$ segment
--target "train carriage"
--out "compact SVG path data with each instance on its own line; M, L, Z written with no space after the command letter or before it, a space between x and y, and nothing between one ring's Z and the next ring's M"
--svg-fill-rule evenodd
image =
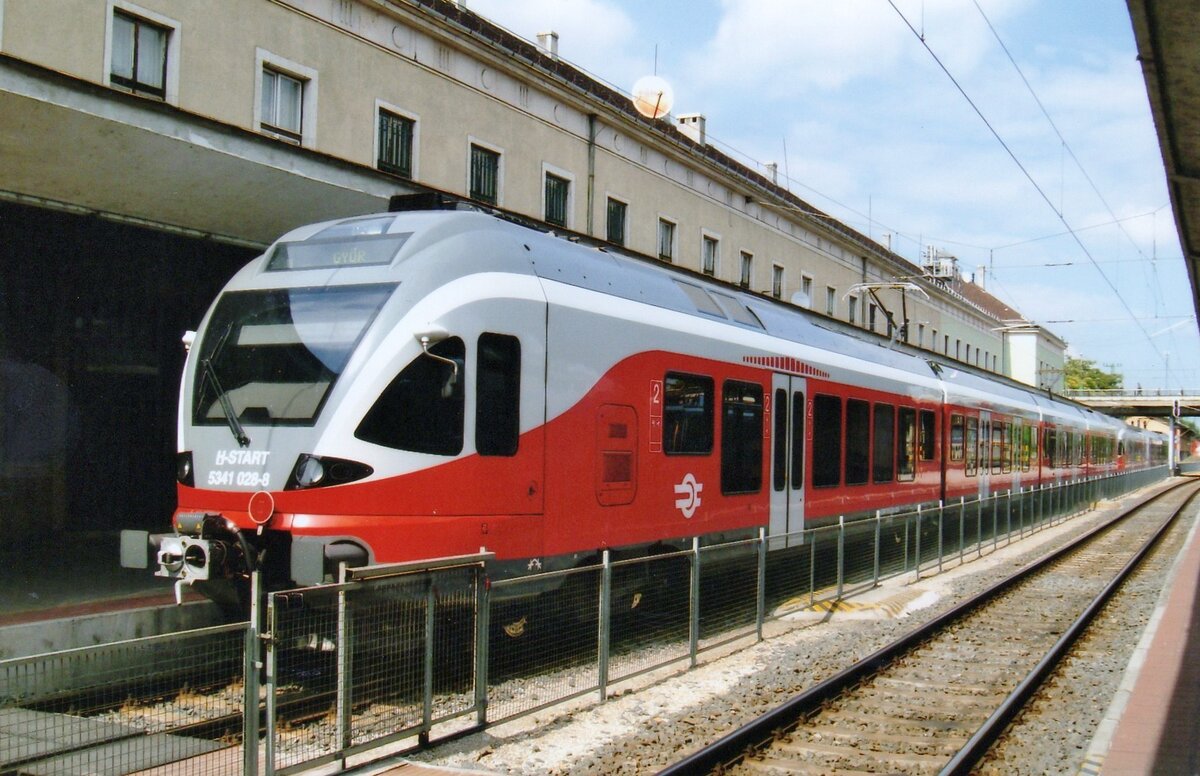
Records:
M884 511L1084 476L1092 466L1153 466L1147 433L1089 419L1083 409L979 372L834 326L800 310L658 263L584 246L480 212L409 212L371 215L306 226L286 234L233 278L205 317L191 346L183 378L179 416L178 505L170 534L127 533L121 546L124 565L157 564L160 576L229 593L260 567L273 587L322 581L340 564L386 563L491 551L493 578L575 566L609 548L629 557L685 546L696 535L709 543L767 530L772 537Z

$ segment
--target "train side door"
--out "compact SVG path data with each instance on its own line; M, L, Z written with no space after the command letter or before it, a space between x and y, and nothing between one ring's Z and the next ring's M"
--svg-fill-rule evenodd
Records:
M771 399L771 461L770 484L771 489L769 533L772 537L798 533L804 529L804 447L806 406L805 397L805 379L776 373L773 377ZM789 539L773 541L770 546L774 549L802 544L800 537L796 536Z
M990 482L992 446L992 417L990 411L981 411L979 415L978 453L977 457L979 489L978 494L979 498L986 498L990 493Z

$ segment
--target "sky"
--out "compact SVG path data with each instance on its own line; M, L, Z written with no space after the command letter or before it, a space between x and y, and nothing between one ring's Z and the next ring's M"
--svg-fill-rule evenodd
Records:
M700 112L706 116L708 142L754 170L778 162L782 182L803 199L918 264L926 245L954 254L965 273L981 273L987 290L1068 342L1068 353L1123 375L1126 387L1200 388L1200 338L1145 87L1125 0L509 0L467 0L467 7L530 41L549 29L559 33L559 56L627 94L640 76L656 74L672 84L675 114Z

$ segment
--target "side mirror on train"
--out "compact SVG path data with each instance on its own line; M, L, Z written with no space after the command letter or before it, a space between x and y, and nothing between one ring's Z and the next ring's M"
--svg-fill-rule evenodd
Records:
M458 380L459 365L457 361L431 352L431 347L451 336L443 329L435 328L421 332L415 332L414 335L420 344L424 354L430 358L449 365L452 372L442 387L441 394L443 398L449 398L453 392L453 388Z

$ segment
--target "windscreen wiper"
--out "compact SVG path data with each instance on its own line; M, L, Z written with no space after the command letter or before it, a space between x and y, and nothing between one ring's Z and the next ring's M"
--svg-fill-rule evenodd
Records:
M237 416L231 401L223 389L218 378L211 358L204 358L201 362L204 375L217 393L217 399L220 404L229 427L240 447L248 447L251 442Z

